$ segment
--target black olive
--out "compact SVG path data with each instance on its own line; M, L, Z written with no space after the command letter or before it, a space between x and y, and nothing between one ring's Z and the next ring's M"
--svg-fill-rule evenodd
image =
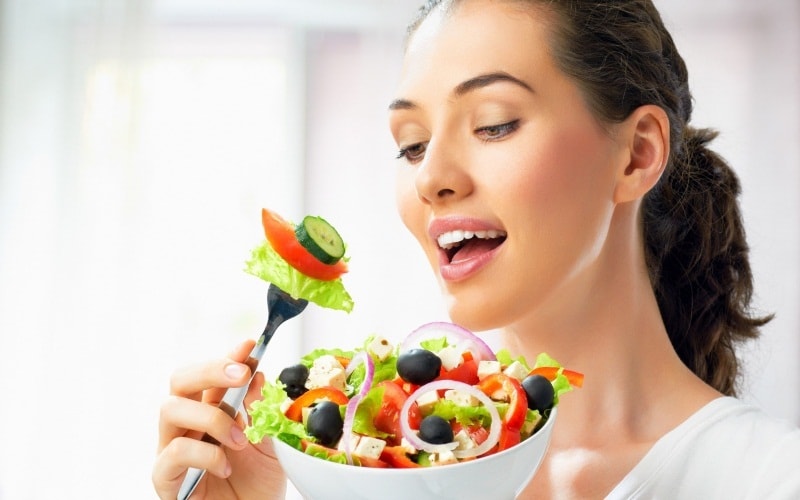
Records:
M551 382L545 377L537 374L525 377L521 384L526 393L528 405L529 409L541 412L552 407L554 400L554 389Z
M343 420L340 411L339 406L335 403L328 401L321 401L312 408L308 416L306 426L309 434L317 438L322 445L330 447L334 446L339 440L343 433Z
M419 431L419 437L424 441L433 444L445 444L454 441L454 434L449 422L438 416L434 415L430 415L421 420Z
M413 384L419 385L423 385L434 380L439 376L442 364L441 360L437 355L430 351L425 349L411 349L399 355L396 366L398 375L404 380Z
M280 373L278 378L286 387L287 396L294 400L308 390L305 386L309 373L309 368L302 364L297 364L283 369Z

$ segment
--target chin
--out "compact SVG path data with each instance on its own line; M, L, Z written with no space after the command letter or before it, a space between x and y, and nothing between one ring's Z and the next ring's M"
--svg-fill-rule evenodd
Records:
M475 300L471 300L467 297L463 297L464 294L455 295L445 290L445 304L451 321L473 332L479 332L493 330L501 327L509 323L508 318L504 318L503 310L499 308L497 304L487 303L485 299L485 293L479 293Z

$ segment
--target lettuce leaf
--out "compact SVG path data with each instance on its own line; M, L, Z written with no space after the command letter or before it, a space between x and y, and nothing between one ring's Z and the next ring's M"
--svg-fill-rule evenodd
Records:
M384 390L383 387L373 387L359 403L353 421L353 431L357 433L383 439L390 435L378 430L374 424L374 419L381 408Z
M463 426L470 426L479 423L484 427L488 427L491 423L491 417L489 411L483 406L462 406L457 404L450 400L440 399L435 404L431 413L448 421L455 419Z
M277 286L295 298L302 298L326 308L351 312L355 303L344 286L341 278L329 281L324 281L308 277L291 266L273 249L267 240L252 250L250 259L245 262L245 272Z
M529 372L531 368L526 359L522 356L512 357L511 353L506 349L501 349L496 352L496 357L499 362L504 366L510 365L515 361L521 363Z
M534 369L540 367L552 367L559 368L558 374L552 382L555 391L554 400L554 404L558 404L560 396L572 390L573 389L567 377L562 372L563 368L560 363L545 353L539 353L534 364Z
M296 448L301 449L300 441L304 439L313 439L306 431L302 423L296 422L286 417L281 409L281 405L287 399L287 395L282 384L266 381L262 389L262 400L253 402L248 412L251 417L251 424L245 428L245 434L250 442L259 443L267 436L279 439Z
M323 459L331 462L343 464L347 463L346 455L344 452L336 453L331 453L331 450L320 445L309 443L305 451L306 454L314 457Z
M352 350L348 351L338 348L318 348L301 357L300 363L310 368L315 360L320 357L327 355L331 355L337 357L345 357L351 359L353 358L355 354Z
M426 349L432 352L437 353L449 345L446 337L442 337L440 338L431 338L420 342L420 346L424 349Z

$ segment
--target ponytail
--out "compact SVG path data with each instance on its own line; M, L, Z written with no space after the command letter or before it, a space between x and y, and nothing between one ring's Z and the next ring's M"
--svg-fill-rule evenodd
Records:
M681 146L673 155L671 167L644 200L642 209L647 265L664 322L674 348L684 363L706 382L724 394L735 395L739 369L735 348L738 343L758 337L758 329L772 317L752 317L749 310L753 289L753 280L748 258L748 248L737 198L740 193L740 184L736 175L722 158L707 147L717 134L711 130L685 127Z

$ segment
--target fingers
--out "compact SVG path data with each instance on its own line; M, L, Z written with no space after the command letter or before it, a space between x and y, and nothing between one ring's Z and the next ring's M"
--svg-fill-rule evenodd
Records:
M231 474L231 466L224 449L212 441L209 436L224 446L234 450L240 450L249 446L242 430L243 424L238 423L215 404L219 400L228 387L240 387L248 383L251 371L245 363L254 345L254 341L250 340L240 344L225 358L184 368L175 372L170 381L170 397L162 404L159 422L159 451L153 470L153 483L162 498L174 498L188 467L207 470L210 474L224 478ZM203 435L204 440L194 439Z
M159 450L163 449L173 440L186 434L188 430L197 431L198 434L206 433L224 445L236 450L243 449L247 444L247 440L240 426L220 408L193 400L172 396L166 400L161 409L161 417L159 421Z
M221 478L227 478L232 472L231 464L222 448L212 444L184 437L180 437L171 441L158 455L153 469L152 480L156 490L161 498L174 498L186 472L189 467L205 470L209 473Z
M250 371L247 365L242 362L247 358L254 344L251 339L239 345L230 353L228 358L221 359L206 363L194 365L177 370L172 376L170 382L170 393L177 396L198 400L202 397L203 391L215 388L239 387L245 384L249 379Z

